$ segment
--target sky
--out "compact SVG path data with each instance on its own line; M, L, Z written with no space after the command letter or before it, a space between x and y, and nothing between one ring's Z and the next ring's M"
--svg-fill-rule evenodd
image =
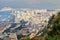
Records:
M19 8L33 8L38 9L36 8L41 9L55 9L60 8L60 0L0 0L0 8L6 7Z

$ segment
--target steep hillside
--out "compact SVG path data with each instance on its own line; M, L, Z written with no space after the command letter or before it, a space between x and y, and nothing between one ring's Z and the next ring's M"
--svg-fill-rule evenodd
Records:
M49 30L47 34L44 36L46 37L45 40L60 40L60 11L57 16L54 16L54 18L51 22L50 27L48 30Z

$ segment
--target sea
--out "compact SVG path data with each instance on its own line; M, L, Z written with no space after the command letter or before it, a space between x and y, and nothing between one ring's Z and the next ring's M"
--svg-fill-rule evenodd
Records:
M15 18L13 14L12 15L12 11L0 11L0 27L3 26L5 26L10 22L14 21L14 17Z

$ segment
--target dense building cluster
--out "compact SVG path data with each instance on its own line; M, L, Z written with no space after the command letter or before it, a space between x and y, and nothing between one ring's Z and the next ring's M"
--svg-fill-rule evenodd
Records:
M16 40L22 37L26 37L29 36L30 38L33 38L34 36L36 36L37 33L40 31L42 32L39 35L41 35L43 32L42 30L45 30L47 27L49 19L52 17L52 15L56 15L57 12L56 10L51 11L51 10L43 10L43 9L42 10L39 10L39 9L36 10L35 9L12 9L10 8L10 10L9 9L7 9L8 11L4 11L2 10L2 12L4 12L3 14L2 13L0 13L0 16L1 18L0 18L1 20L0 20L0 38L4 39L4 40L13 39L13 40ZM6 12L8 12L8 14L6 15ZM1 15L3 15L4 14L4 16L2 17ZM6 18L5 15L7 16ZM10 14L9 12L11 12ZM13 38L13 36L15 37ZM10 11L8 12L8 11ZM1 12L1 11L0 12ZM4 13L5 13L5 14ZM8 16L7 15L8 15ZM3 18L4 17L4 18ZM12 37L12 38L11 38Z

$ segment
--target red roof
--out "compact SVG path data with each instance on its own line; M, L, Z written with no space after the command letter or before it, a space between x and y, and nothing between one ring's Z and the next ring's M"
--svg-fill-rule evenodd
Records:
M0 27L0 31L1 31L6 27Z

